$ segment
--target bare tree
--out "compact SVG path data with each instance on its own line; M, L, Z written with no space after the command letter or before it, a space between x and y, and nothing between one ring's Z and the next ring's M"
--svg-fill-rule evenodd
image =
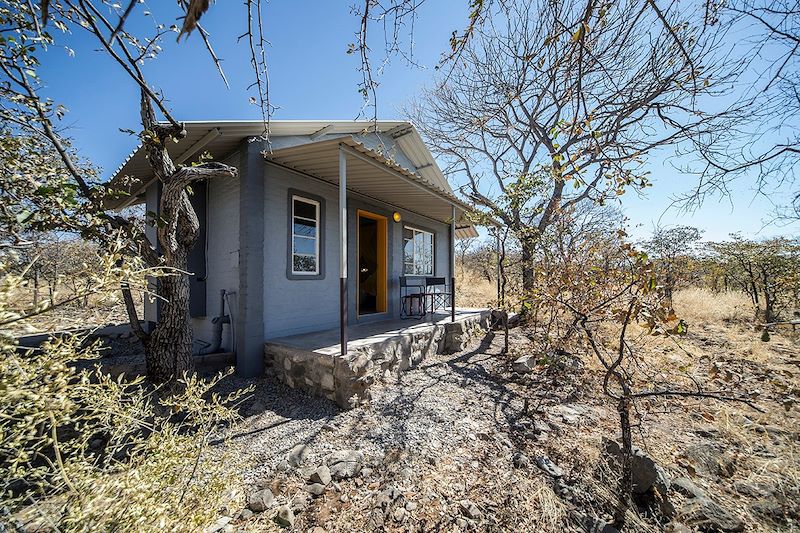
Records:
M124 235L128 253L143 257L147 264L166 273L159 281L158 296L163 299L162 318L149 334L141 328L130 289L123 285L123 294L133 330L144 344L149 377L158 382L176 379L192 369L192 332L189 317L187 257L198 235L198 219L190 203L187 188L195 180L236 177L236 168L214 162L176 168L166 149L170 142L185 135L184 127L169 112L160 94L148 83L141 69L142 63L158 54L160 40L172 30L156 24L149 36L129 34L125 24L134 8L85 0L65 0L57 2L43 2L39 8L30 2L13 2L15 10L3 12L3 26L16 34L16 39L3 39L0 51L0 70L4 74L0 88L0 117L4 131L37 143L46 142L58 161L43 175L50 179L44 183L36 182L35 175L12 173L15 182L5 190L20 192L33 191L31 199L18 194L4 219L20 222L35 220L39 229L68 230L105 243ZM82 164L56 126L64 110L38 94L42 84L37 74L38 56L56 41L47 31L48 24L60 31L86 31L139 89L142 126L140 138L145 147L150 165L163 190L160 206L158 230L158 248L146 238L138 223L104 209L104 200L109 191L95 183L93 171ZM56 210L28 215L24 212L32 205L57 206ZM156 109L164 119L157 119Z
M566 209L583 201L607 202L631 187L639 190L649 184L641 165L651 151L680 142L705 130L710 117L697 106L699 97L714 93L728 78L727 64L713 62L723 35L705 25L698 6L686 7L673 3L660 7L655 3L629 1L609 4L588 0L582 3L510 0L497 3L460 53L458 60L410 112L435 150L447 163L447 171L459 190L486 213L502 220L514 233L522 245L524 287L532 286L533 274L530 261L543 231Z
M701 132L679 151L679 169L698 174L700 178L695 188L679 199L684 206L695 207L709 194L727 194L731 183L738 178L750 181L758 192L768 197L776 204L778 217L800 220L800 192L796 185L796 176L800 155L800 55L800 2L796 0L733 0L719 3L706 2L707 24L725 28L733 35L725 49L725 56L745 59L736 80L724 94L724 99L707 105L724 107L728 110L716 119L714 127ZM775 195L780 191L789 191L788 202L785 194Z

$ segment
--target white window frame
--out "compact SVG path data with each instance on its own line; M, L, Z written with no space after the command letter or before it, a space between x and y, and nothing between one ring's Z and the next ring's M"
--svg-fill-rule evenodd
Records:
M416 250L416 245L415 234L420 233L430 235L431 239L431 262L430 267L431 269L429 273L406 273L406 266L407 264L405 256L405 250L406 240L404 234L402 238L403 242L403 276L435 276L435 250L436 236L433 232L408 225L404 225L403 230L407 229L412 231L412 238L411 242L413 243L412 260L412 270L416 271L416 259L417 255Z
M321 209L320 202L300 195L292 195L292 207L290 231L291 235L291 252L290 256L291 260L291 271L292 275L305 276L303 275L314 276L319 275L320 271L320 215ZM312 254L296 253L294 247L295 238L311 239L311 237L295 234L294 229L294 223L296 218L301 220L315 222L315 249L314 258L315 256L315 271L296 271L294 268L294 256L300 256L311 257ZM315 220L300 216L295 215L295 202L298 201L315 206Z

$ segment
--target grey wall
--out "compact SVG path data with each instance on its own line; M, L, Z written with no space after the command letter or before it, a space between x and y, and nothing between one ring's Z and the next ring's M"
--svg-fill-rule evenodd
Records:
M264 192L265 215L264 268L264 328L266 339L316 330L339 327L339 271L338 190L336 186L265 163L266 186ZM348 300L349 322L353 324L399 316L398 285L403 266L402 253L402 229L404 222L435 233L435 275L449 278L448 252L449 244L449 226L400 209L402 223L394 223L391 218L395 209L387 204L362 197L356 194L348 194ZM388 248L388 312L358 317L356 305L357 293L356 232L358 208L388 217ZM289 189L307 192L325 199L325 221L324 233L325 275L323 279L288 279L286 273L288 254L288 201Z

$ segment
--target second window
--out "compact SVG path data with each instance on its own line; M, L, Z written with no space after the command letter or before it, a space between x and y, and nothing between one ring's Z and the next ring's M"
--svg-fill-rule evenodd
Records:
M430 232L406 226L403 230L404 258L404 275L410 275L434 276L434 235Z

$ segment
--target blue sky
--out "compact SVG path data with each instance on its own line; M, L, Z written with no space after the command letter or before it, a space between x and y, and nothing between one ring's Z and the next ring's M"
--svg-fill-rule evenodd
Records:
M272 103L279 107L274 119L353 119L360 113L363 102L356 89L361 77L358 56L346 54L348 44L354 42L359 20L352 14L349 1L310 0L272 0L264 5L266 32L271 44L268 50ZM137 143L135 138L119 131L121 127L139 130L138 92L132 81L83 33L75 33L65 41L76 55L72 57L59 47L46 54L40 74L46 84L45 94L69 109L63 123L77 148L110 175ZM230 90L222 83L197 34L178 44L168 37L161 56L144 67L150 82L164 91L174 116L180 120L259 119L259 109L250 103L246 87L253 81L246 44L236 42L246 28L245 9L240 1L220 1L213 5L203 21L231 84ZM755 194L745 179L735 183L730 197L708 199L698 210L686 214L670 208L670 198L691 189L695 178L675 172L667 152L651 158L648 165L655 185L642 196L626 194L621 207L630 220L633 236L646 237L655 224L688 224L704 229L706 239L718 240L735 231L758 237L800 233L800 225L763 227L774 206L766 199ZM467 10L465 0L428 0L420 9L414 32L414 57L419 66L410 66L396 56L378 77L378 114L380 118L402 118L400 108L432 81L440 54L447 50L450 34L465 27ZM132 29L152 27L152 18L141 14L150 8L168 26L176 21L173 3L151 0L137 7ZM382 37L377 26L372 27L373 66L378 69L383 61Z

